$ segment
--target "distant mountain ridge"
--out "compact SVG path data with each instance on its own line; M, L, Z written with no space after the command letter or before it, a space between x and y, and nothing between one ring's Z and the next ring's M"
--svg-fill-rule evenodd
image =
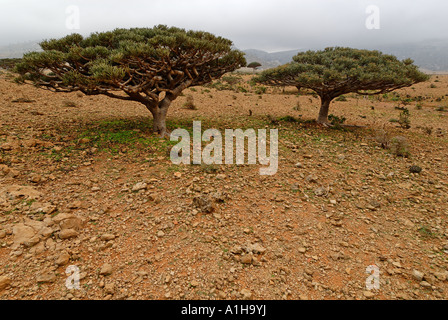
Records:
M41 41L30 41L28 42L20 43L7 45L5 46L0 46L0 59L9 58L22 58L23 54L28 52L37 51L42 51L38 43Z
M407 44L401 44L368 48L364 48L362 49L378 50L384 53L394 55L401 60L408 58L413 59L416 65L428 72L437 72L448 73L448 40L428 40L422 42ZM308 49L301 49L286 51L270 53L264 51L253 49L243 50L246 54L246 59L248 63L256 61L262 64L261 69L267 69L281 65L292 61L292 57L299 52L303 52L309 50L317 50L314 48Z
M400 59L410 58L414 60L416 64L422 69L429 72L444 72L448 73L448 40L442 40L427 40L419 42L407 44L398 44L364 49L379 50L385 53L392 54L396 56ZM254 49L243 50L246 54L246 59L248 63L257 61L263 65L259 69L267 69L281 65L292 61L292 57L298 53L308 50L316 50L316 48L300 48L302 49L274 52L270 53L265 51ZM29 41L29 42L0 46L0 59L9 58L21 58L24 53L32 51L42 51L37 41Z

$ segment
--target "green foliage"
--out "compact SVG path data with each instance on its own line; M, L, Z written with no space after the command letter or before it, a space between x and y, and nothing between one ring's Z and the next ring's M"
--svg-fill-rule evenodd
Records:
M266 93L267 89L265 86L257 86L255 89L255 93L258 94L262 94Z
M87 94L103 94L116 98L139 101L146 104L157 103L160 92L165 92L172 98L177 97L184 88L191 86L202 85L220 77L225 73L237 69L246 64L243 53L232 48L232 41L201 31L188 31L178 28L160 25L153 28L116 29L108 32L94 33L85 38L78 34L73 34L60 39L45 40L40 44L44 52L33 52L25 54L21 63L17 64L15 70L21 75L17 80L22 82L29 81L38 86L56 91L70 92L79 90ZM126 95L116 94L120 91Z
M398 122L403 129L408 129L411 127L410 124L410 113L408 109L406 108L404 108L401 112L399 116Z
M298 86L315 90L320 96L328 95L334 98L343 94L353 92L361 94L371 94L386 93L399 88L410 86L416 83L428 80L428 76L418 70L418 67L414 65L412 60L408 59L400 61L394 56L375 51L335 47L337 48L328 48L322 51L310 51L299 53L293 57L293 62L279 67L267 70L257 77L256 81L264 84L282 86Z
M318 121L324 123L330 102L334 99L344 94L353 93L364 95L384 94L400 88L407 87L419 82L426 81L430 78L425 74L419 71L418 67L414 65L411 59L400 61L394 56L375 51L336 47L337 48L327 48L321 51L312 51L302 52L293 57L293 62L271 69L263 71L260 75L254 78L254 82L275 86L293 86L312 90L321 97L322 103L321 112Z
M191 110L197 110L197 108L195 104L194 105L194 100L192 95L187 95L186 97L186 101L183 105L183 107Z
M222 77L222 81L226 82L227 83L232 86L238 84L242 81L242 78L239 76L227 75Z
M2 68L8 70L12 70L15 68L16 64L20 63L23 60L19 58L3 58L5 59L0 59L0 68Z
M343 95L340 96L335 100L341 102L346 102L347 100L347 98Z
M284 116L286 117L282 117L277 120L279 121L293 123L297 123L301 122L301 120L291 116Z
M389 143L388 148L390 149L391 153L397 156L406 158L410 156L409 146L406 138L405 138L401 136L396 136L391 139Z
M336 128L341 128L342 126L346 120L346 118L342 116L341 117L331 114L328 117L328 119L331 125L332 125Z
M248 64L247 67L247 68L251 68L255 70L257 68L263 65L260 64L262 63L256 62L252 62Z

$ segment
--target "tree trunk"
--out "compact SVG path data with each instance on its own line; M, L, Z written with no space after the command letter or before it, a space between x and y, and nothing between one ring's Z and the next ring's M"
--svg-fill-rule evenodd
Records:
M153 132L159 134L161 137L165 137L167 135L166 120L166 113L164 113L158 108L152 113L153 115Z
M317 120L318 123L323 124L328 124L328 117L329 107L332 100L332 98L328 97L321 97L321 107L319 112L319 116Z
M174 89L169 93L167 92L162 100L145 104L148 110L152 113L153 117L153 132L159 134L161 138L169 138L170 136L166 126L166 118L168 110L171 104L181 93L184 89L190 86L194 81L190 79L191 80L186 81Z
M166 117L169 106L171 102L169 99L164 99L157 104L158 105L152 106L147 106L148 110L152 113L153 117L153 132L159 134L161 138L168 137L169 137L169 133L166 126Z

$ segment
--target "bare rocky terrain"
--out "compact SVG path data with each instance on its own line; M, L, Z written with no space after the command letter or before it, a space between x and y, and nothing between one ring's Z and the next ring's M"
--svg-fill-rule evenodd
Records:
M151 115L139 104L102 97L49 92L29 86L20 86L11 82L12 75L4 71L0 75L0 299L344 299L446 299L448 295L448 165L448 76L433 76L430 81L383 96L368 98L353 95L332 103L330 113L347 118L344 129L324 128L309 121L317 116L319 100L307 91L298 95L296 88L276 89L249 86L250 75L209 86L189 89L170 107L168 123L170 130L179 127L191 129L193 120L201 120L203 128L277 128L279 132L279 170L275 176L259 176L259 165L172 165L168 150L174 143L151 134ZM380 271L380 290L366 290L366 267L376 264ZM65 270L70 264L80 268L80 289L67 290ZM410 111L410 129L404 129L396 122L403 107ZM189 94L194 100L195 110L183 107Z

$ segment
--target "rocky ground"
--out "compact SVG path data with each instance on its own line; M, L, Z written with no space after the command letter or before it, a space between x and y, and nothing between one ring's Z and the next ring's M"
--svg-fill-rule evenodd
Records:
M279 128L279 172L272 176L259 176L259 165L172 165L168 150L174 144L150 134L150 116L140 104L78 94L55 94L29 86L19 86L11 82L12 76L2 71L0 88L0 299L445 299L448 295L448 169L447 110L448 76L434 76L431 81L384 96L367 99L353 95L333 103L330 113L347 117L345 129L322 128L309 121L317 116L318 99L305 91L299 97L293 87L285 90L249 86L247 75L223 88L219 85L187 89L184 96L175 101L169 113L169 128L191 128L193 120L202 120L202 128ZM366 289L366 267L376 264L380 271L380 289ZM68 289L66 268L73 265L80 269L80 289ZM403 129L396 122L403 107L410 109L410 129ZM189 94L194 100L195 110L183 107ZM405 156L392 147L397 135Z

